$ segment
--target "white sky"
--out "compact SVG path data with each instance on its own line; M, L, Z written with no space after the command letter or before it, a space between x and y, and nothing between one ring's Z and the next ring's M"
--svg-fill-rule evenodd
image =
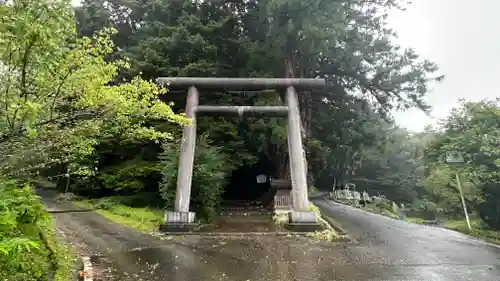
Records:
M474 101L486 98L491 99L500 96L500 73L496 72L500 69L500 33L498 29L500 22L500 0L413 0L413 4L404 12L397 12L390 16L390 24L399 34L399 43L405 47L413 47L421 56L437 63L446 77L444 81L435 87L426 99L434 108L432 114L434 118L429 118L417 110L395 113L397 123L413 131L421 131L425 125L435 123L437 118L444 118L457 103L458 99L463 98Z
M406 11L393 13L389 19L391 25L399 34L399 43L404 47L410 47L415 48L422 58L428 59L437 63L446 77L444 81L436 86L426 99L433 107L432 117L427 116L418 110L412 110L394 113L397 123L413 131L421 131L427 124L434 124L437 120L446 116L460 98L471 100L500 97L500 73L495 72L500 68L500 33L498 29L500 22L500 0L413 0L414 3L410 5ZM72 0L75 5L80 0Z

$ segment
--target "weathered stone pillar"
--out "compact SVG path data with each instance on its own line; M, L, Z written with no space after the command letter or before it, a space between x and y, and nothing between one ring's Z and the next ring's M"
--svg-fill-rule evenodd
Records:
M307 185L305 153L303 149L301 131L301 121L297 95L294 87L288 87L286 94L286 101L288 108L288 142L291 178L292 182L292 203L293 211L289 213L289 222L288 227L298 231L304 230L309 231L319 228L316 215L314 212L309 211L309 205Z
M185 113L191 120L190 124L185 126L183 130L183 135L181 143L180 160L179 162L178 173L175 206L175 211L182 212L188 212L189 208L194 161L196 138L196 117L195 110L198 105L199 94L195 87L189 87Z
M308 211L308 202L307 183L305 161L305 157L303 149L300 127L300 115L296 93L294 87L288 87L286 95L286 100L288 107L288 137L289 157L291 173L292 187L292 202L294 211L301 212Z
M191 123L183 128L183 134L181 142L180 160L179 162L176 193L174 212L167 212L165 218L166 227L168 228L170 224L189 224L194 222L195 216L194 212L189 212L190 199L191 193L192 177L194 161L196 138L196 117L195 110L198 105L199 95L198 90L194 87L189 87L185 113L191 119Z

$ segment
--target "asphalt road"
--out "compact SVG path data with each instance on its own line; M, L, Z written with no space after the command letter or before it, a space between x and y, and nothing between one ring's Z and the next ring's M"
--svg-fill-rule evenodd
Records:
M359 209L316 198L315 203L325 214L334 218L339 224L357 242L345 249L344 258L351 260L359 259L359 264L365 264L371 266L379 265L384 272L390 272L392 277L387 280L433 280L437 281L446 280L500 280L500 248L496 246L487 244L462 234L452 231L432 226L417 225L400 220L394 220L380 215L369 213Z
M302 237L258 237L206 238L194 236L161 238L139 233L111 222L96 213L60 213L54 214L58 231L82 254L91 256L97 275L95 281L154 281L158 280L179 281L219 280L236 281L289 281L316 280L380 281L384 280L413 281L473 280L480 281L500 280L500 249L471 239L451 231L397 221L322 200L314 200L320 208L338 221L357 242L351 243L328 243ZM57 210L71 207L54 201L49 198L43 198L50 209Z

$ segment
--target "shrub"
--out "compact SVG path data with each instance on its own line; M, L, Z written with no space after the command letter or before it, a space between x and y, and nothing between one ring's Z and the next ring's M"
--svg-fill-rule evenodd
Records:
M213 220L216 215L227 180L228 173L234 168L226 155L217 147L212 145L206 135L202 135L197 140L191 192L191 206L194 207L198 217L209 222ZM160 157L162 161L162 180L160 184L160 190L163 198L166 202L166 208L172 208L174 204L178 169L180 147L179 143L169 143L164 145L164 151Z
M51 220L49 215L45 211L41 202L28 185L20 185L14 181L0 181L0 280L47 280L47 274L54 269L54 265L49 262L53 260L54 253L48 245L47 238L51 233Z

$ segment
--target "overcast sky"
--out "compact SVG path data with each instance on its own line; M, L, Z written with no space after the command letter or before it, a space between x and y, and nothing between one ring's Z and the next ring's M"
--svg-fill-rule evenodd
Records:
M498 29L500 22L500 0L414 0L406 11L393 13L389 18L391 26L399 33L399 42L402 46L415 48L422 58L430 59L440 66L442 74L446 75L445 80L434 88L425 100L434 107L431 118L416 110L395 113L397 122L412 131L421 131L426 125L435 123L438 119L446 116L461 97L470 100L478 100L500 96L500 33ZM76 5L79 0L72 0Z
M497 29L500 25L500 0L413 0L413 4L404 12L393 13L390 18L390 22L400 35L400 44L407 47L414 47L421 56L437 63L446 76L445 80L434 88L433 92L428 94L427 100L434 108L433 112L434 120L415 110L396 114L398 123L413 131L421 131L425 125L435 123L436 119L445 117L461 97L470 100L493 99L500 96L500 33Z

